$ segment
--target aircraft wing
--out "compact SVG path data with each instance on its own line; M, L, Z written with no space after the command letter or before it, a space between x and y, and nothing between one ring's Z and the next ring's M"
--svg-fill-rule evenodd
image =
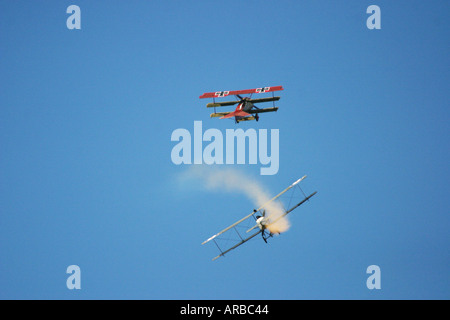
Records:
M249 112L253 114L254 113L261 113L270 112L274 112L278 110L278 107L270 107L272 108L257 109L253 109Z
M279 91L283 90L283 86L274 86L272 87L264 87L252 89L239 90L231 91L224 91L210 92L202 94L199 98L201 99L206 98L214 98L225 97L229 95L249 94L256 93L263 93L268 92Z
M276 101L280 100L280 97L278 96L276 97L261 98L257 99L250 99L249 101L253 103L257 103L268 102Z
M208 103L206 106L207 108L214 107L229 106L234 105L240 102L241 101L227 101L229 102L224 102Z
M314 192L308 196L304 198L304 199L288 210L283 214L272 221L270 221L270 224L272 224L276 222L280 219L282 218L307 201L317 193L317 191ZM253 229L249 229L247 232L251 231Z
M275 200L283 194L299 183L301 181L306 178L306 175L296 181L281 192L271 199L269 200L260 207L241 219L237 221L228 227L219 232L206 240L202 243L202 245L214 239L232 228L238 225L242 222L250 217L255 213L263 209L270 203Z
M256 236L261 233L261 230L258 230L258 231L254 233L248 237L239 241L238 243L224 251L220 251L222 252L217 256L212 259L213 261L224 255L234 249L238 247L246 242L250 240Z

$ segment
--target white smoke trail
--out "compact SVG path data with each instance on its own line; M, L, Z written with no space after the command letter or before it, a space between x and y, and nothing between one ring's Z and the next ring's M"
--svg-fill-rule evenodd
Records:
M187 173L186 178L198 178L203 182L206 189L214 191L224 191L236 193L241 193L247 196L253 203L256 208L266 203L272 198L261 183L240 171L230 168L221 168L196 165L190 167ZM265 205L266 217L271 221L277 221L267 225L267 229L274 234L287 231L290 226L289 222L286 217L280 217L284 212L282 205L278 201L273 201Z

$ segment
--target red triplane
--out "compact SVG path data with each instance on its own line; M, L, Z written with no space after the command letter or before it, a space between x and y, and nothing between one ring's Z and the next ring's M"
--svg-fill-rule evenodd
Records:
M214 107L214 112L209 117L220 117L220 119L225 119L234 117L237 124L241 121L259 120L259 113L270 112L274 112L278 110L274 103L280 99L280 97L275 97L273 94L274 91L279 91L283 90L283 86L275 86L271 87L264 87L252 89L229 91L221 91L205 93L200 96L199 99L208 98L213 98L213 102L206 104L208 108ZM235 111L225 112L216 112L215 108L218 107L235 105L238 104ZM233 94L239 100L222 102L216 102L215 99L225 97ZM256 93L265 93L268 92L272 92L272 97L252 99L252 95ZM263 102L273 102L273 107L265 108L257 108L254 104ZM250 94L250 97L241 97L245 94Z

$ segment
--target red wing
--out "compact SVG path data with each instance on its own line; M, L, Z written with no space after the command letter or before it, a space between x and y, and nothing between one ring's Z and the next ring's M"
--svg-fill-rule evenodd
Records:
M223 91L211 92L202 94L199 98L201 99L206 98L214 98L225 97L229 95L249 94L256 93L260 93L278 91L284 90L282 86L274 86L272 87L264 87L253 89L240 90L230 91Z

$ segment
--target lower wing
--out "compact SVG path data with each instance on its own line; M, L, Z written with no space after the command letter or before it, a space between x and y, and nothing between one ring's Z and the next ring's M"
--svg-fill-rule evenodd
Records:
M260 233L261 233L261 230L259 230L250 236L244 239L243 239L236 244L229 248L223 251L220 248L217 244L216 242L216 244L221 252L220 254L212 259L213 261L223 256L227 253L243 244L248 241L250 240Z

